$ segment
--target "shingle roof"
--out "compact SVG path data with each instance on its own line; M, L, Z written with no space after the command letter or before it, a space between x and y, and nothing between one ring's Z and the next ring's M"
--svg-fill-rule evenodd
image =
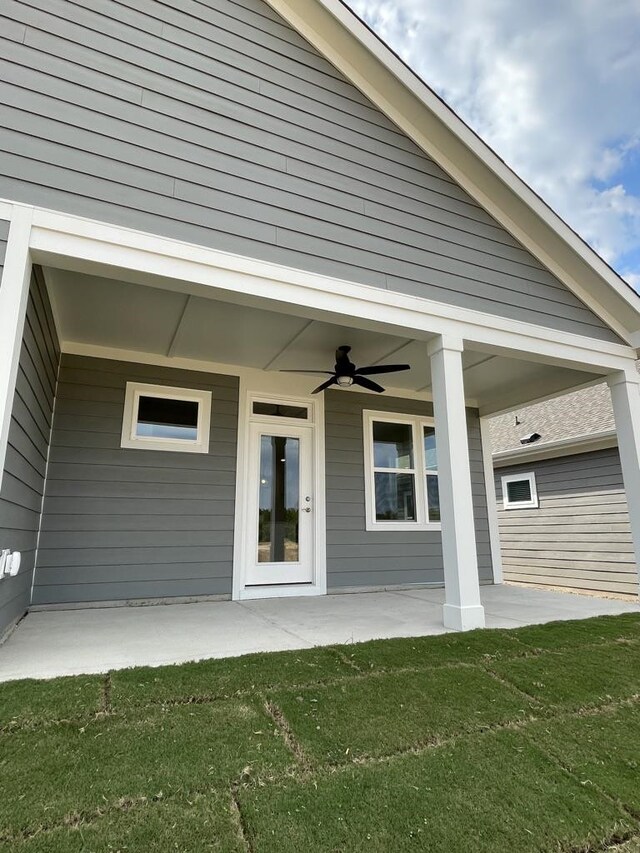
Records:
M614 430L615 426L610 393L607 383L602 383L516 410L489 420L489 427L493 454L516 449L530 450L534 447L561 440L581 437ZM521 445L521 438L534 432L540 434L541 438L533 444ZM636 368L640 374L640 359L636 364Z
M537 445L569 438L588 435L614 429L614 420L609 389L606 383L575 391L569 394L516 410L512 413L501 415L489 421L489 426L493 453L520 448L531 449L533 445L521 445L520 439L526 435L537 432L541 437Z

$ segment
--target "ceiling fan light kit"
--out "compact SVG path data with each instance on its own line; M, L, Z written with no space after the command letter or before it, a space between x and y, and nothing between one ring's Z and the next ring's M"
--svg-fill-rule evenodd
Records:
M317 394L335 385L342 387L349 387L356 385L377 393L382 393L386 389L366 377L370 375L398 372L410 369L410 365L405 364L370 366L359 368L351 362L348 355L351 350L350 346L339 346L335 354L336 362L333 371L303 370L285 370L280 372L305 373L327 375L331 377L313 390L311 394Z

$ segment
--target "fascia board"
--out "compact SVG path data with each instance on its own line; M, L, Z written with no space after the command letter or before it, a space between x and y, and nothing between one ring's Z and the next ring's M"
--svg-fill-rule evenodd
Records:
M617 446L617 435L614 429L601 432L567 438L530 447L501 451L493 454L493 463L495 468L499 468L521 464L539 460L579 454Z

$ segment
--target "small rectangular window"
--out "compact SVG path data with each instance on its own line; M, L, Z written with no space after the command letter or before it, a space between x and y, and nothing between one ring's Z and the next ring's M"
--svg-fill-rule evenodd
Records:
M537 508L539 505L536 486L535 475L533 472L524 474L502 476L503 504L505 509L528 508Z
M366 529L411 530L439 528L440 517L435 432L430 420L416 416L391 415L375 412L364 412L365 445Z
M254 401L252 405L252 413L255 415L274 417L300 419L307 420L309 415L307 406L298 406L280 403L275 403L258 401Z
M126 388L121 447L130 448L208 453L211 399L211 392L128 382Z

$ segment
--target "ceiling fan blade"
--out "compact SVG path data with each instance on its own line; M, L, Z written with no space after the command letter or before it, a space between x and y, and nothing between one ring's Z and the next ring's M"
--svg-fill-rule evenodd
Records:
M336 375L332 375L330 379L323 383L311 392L313 394L317 394L325 390L333 385L337 383L337 379Z
M378 393L382 393L385 389L381 386L374 382L364 377L356 375L353 379L353 384L358 385L367 389Z
M333 375L333 371L311 370L289 369L282 369L277 372L285 372L306 374L319 375Z
M356 370L356 374L363 376L388 373L410 370L410 365L406 364L398 364L396 365L384 365L359 368Z

